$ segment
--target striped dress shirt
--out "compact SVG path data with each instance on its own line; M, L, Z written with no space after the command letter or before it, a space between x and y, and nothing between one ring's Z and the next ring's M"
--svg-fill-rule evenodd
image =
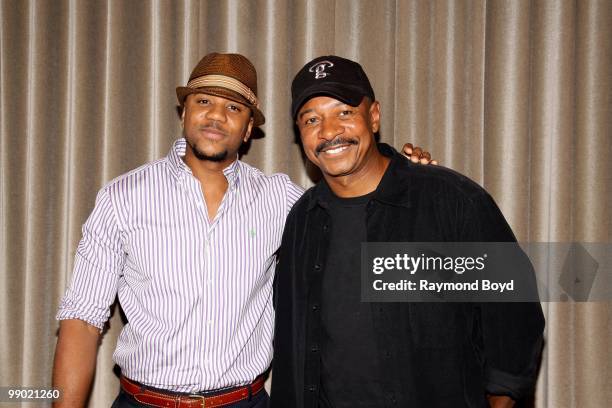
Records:
M274 320L272 289L276 259L287 214L304 191L283 174L267 175L237 159L223 171L229 184L214 220L209 221L200 184L182 159L186 149L185 139L178 139L165 158L147 164L113 180L99 191L93 211L83 227L83 235L77 250L72 278L59 307L57 319L79 319L102 329L110 314L110 307L117 296L128 321L121 332L113 358L127 377L147 385L178 392L197 392L247 384L267 369L271 361Z

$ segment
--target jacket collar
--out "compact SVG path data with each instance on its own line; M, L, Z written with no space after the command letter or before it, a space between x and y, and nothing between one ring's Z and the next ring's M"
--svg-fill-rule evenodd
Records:
M410 207L410 203L405 194L408 183L402 182L402 180L398 174L399 168L407 165L410 166L410 162L390 145L383 143L378 143L378 148L381 153L391 159L390 163L383 176L376 190L372 199L389 205ZM333 192L323 177L313 188L308 203L307 210L310 210L317 206L324 208L328 208L328 198Z

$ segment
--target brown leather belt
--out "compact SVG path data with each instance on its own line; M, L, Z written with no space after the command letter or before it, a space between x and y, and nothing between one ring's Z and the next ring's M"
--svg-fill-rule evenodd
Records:
M121 386L124 391L133 397L136 401L156 407L189 408L206 408L221 407L248 399L249 395L253 396L260 392L264 387L264 376L260 376L249 385L233 389L230 391L208 396L194 394L190 395L184 394L167 393L160 391L153 391L121 375L120 382Z

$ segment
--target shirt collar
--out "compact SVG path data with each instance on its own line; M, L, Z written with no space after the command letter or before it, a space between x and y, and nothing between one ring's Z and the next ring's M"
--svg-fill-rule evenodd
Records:
M186 164L181 158L185 156L186 150L186 141L183 137L174 142L167 156L168 161L170 165L170 168L173 174L177 179L181 180L185 174L191 174L190 170Z
M228 182L230 188L236 188L239 178L241 163L238 159L234 160L229 166L224 169L223 172Z
M173 175L179 180L183 180L186 174L192 175L193 174L191 170L184 161L183 158L185 156L187 148L187 143L184 137L175 141L168 154L167 157ZM235 160L223 170L223 172L231 189L237 185L239 178L241 163L239 160Z

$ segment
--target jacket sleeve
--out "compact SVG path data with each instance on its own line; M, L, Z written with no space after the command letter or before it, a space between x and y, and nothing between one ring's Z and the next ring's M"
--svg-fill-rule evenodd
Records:
M485 386L487 393L495 395L506 395L519 400L534 393L543 341L544 318L540 302L516 302L510 303L488 302L474 304L475 320L477 324L473 340L484 364ZM468 214L464 228L466 241L479 242L516 242L514 235L498 207L490 196L485 191L472 197L467 207ZM520 273L534 274L527 256L520 250L524 267L520 269Z

